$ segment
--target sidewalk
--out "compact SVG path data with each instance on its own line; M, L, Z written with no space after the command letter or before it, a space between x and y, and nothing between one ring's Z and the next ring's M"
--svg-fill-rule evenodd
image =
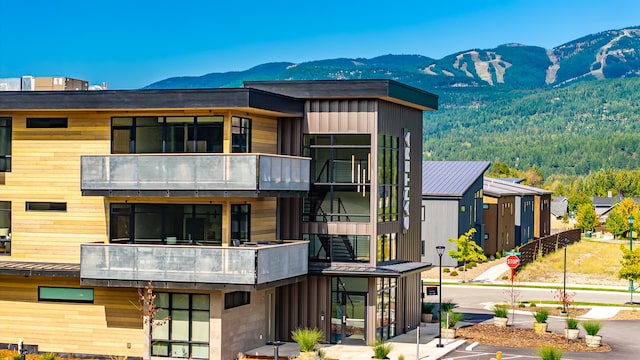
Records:
M388 341L392 344L392 350L388 357L392 360L396 360L402 355L405 360L430 359L439 359L445 356L465 343L465 340L454 340L442 339L443 348L436 347L439 341L438 337L439 325L438 321L433 323L424 323L420 328L420 338L419 345L416 343L417 339L416 329L395 337ZM322 344L321 347L327 358L346 360L370 360L373 352L370 346L362 345ZM278 352L279 356L297 356L299 353L299 348L297 344L293 342L289 342L279 347ZM259 348L247 351L246 354L270 355L274 356L274 346L266 345Z

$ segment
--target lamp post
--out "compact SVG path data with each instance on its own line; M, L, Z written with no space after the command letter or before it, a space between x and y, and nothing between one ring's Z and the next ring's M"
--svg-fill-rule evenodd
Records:
M629 240L630 252L632 252L633 248L632 231L632 227L634 222L634 218L633 215L629 215L628 219L629 229ZM633 280L630 280L629 286L630 296L630 304L633 304L633 300L634 284Z
M564 254L563 285L563 292L562 296L563 304L563 313L565 314L567 313L566 290L566 274L567 252L567 248L569 241L566 237L564 238L563 239L564 250Z
M439 257L439 308L439 312L438 321L442 324L442 308L441 310L442 304L442 257L444 253L445 247L443 246L436 246L436 250ZM437 345L440 348L444 346L441 341L442 335L442 327L440 324L439 329L439 341Z

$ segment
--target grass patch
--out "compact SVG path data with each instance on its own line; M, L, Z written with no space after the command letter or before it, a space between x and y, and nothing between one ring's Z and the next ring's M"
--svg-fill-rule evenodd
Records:
M608 243L592 241L581 241L567 246L567 277L578 283L583 283L581 279L608 279L615 283L619 281L617 275L622 257L622 253L619 243ZM525 266L517 275L517 280L527 282L531 281L556 282L562 280L564 265L564 250L559 250Z

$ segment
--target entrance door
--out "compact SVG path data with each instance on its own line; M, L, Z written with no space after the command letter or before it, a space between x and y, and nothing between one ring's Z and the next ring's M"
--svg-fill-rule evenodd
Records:
M342 343L349 344L356 344L361 345L366 343L366 315L367 293L360 293L342 292L342 298L341 313L343 314L342 319L341 335Z

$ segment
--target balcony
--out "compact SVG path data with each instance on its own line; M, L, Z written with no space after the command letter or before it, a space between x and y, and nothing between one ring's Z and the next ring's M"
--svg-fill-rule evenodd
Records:
M156 287L194 288L209 289L257 289L294 281L298 277L306 275L308 271L308 241L297 241L271 245L257 245L241 247L169 246L143 245L81 244L80 276L82 285L96 286L143 286L149 281L154 282Z
M84 195L113 196L245 196L257 197L266 196L294 196L306 193L309 189L309 172L310 158L262 154L160 154L81 156L81 189Z

